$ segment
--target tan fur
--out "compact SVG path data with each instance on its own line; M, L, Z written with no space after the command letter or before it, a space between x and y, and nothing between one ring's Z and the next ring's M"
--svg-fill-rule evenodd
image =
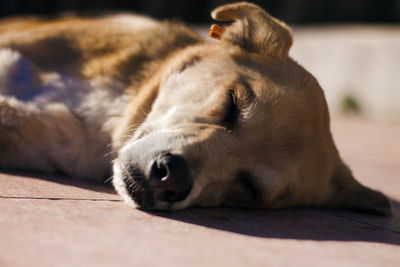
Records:
M14 19L0 23L0 97L0 166L6 168L31 169L50 172L61 171L73 176L101 180L110 175L113 162L113 185L125 201L146 209L179 209L191 206L211 206L224 205L265 208L280 208L306 206L342 207L384 214L390 214L390 206L386 197L356 182L347 167L342 163L331 136L329 125L329 116L323 92L315 78L288 56L292 41L289 27L252 3L235 3L218 8L211 13L216 20L236 21L223 32L220 43L209 43L181 24L155 21L145 17L124 14L97 18L71 18L53 21ZM143 199L152 197L151 192L136 181L132 168L145 173L156 156L166 152L184 157L194 183L189 195L182 201L171 203L156 200L145 203ZM221 123L229 105L228 94L235 93L238 116L232 128Z

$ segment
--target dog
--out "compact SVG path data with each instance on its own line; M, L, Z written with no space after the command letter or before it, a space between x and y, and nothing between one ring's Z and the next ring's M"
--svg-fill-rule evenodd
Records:
M37 18L12 18L3 20L0 24L0 168L5 169L19 169L46 172L61 172L71 176L102 181L112 175L114 187L125 202L143 210L180 210L191 206L204 207L225 206L272 209L296 207L343 208L385 215L391 214L390 202L386 196L357 182L337 151L330 130L330 119L323 91L315 78L289 56L292 39L290 28L253 3L241 2L219 6L212 13L213 19L228 23L227 27L219 27L213 34L219 41L207 41L186 26L176 22L160 22L147 17L129 14L108 15L94 18L69 17L52 20Z

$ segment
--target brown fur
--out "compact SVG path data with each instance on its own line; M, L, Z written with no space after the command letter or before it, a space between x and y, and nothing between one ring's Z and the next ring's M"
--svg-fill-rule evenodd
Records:
M101 180L110 175L113 164L114 186L125 201L147 209L179 209L191 206L210 206L225 205L264 208L279 208L305 206L343 207L383 214L390 214L390 204L385 196L356 182L348 169L342 162L336 149L330 132L328 111L323 92L315 78L289 57L292 38L289 27L255 5L247 3L235 3L218 8L211 14L216 20L236 21L228 27L218 43L207 42L182 24L158 21L134 15L119 15L96 18L71 18L47 22L37 18L5 20L0 25L0 78L0 166L4 168L18 168L45 171L62 171L70 175ZM145 180L149 167L156 156L166 152L181 156L187 164L193 184L190 194L182 201L168 203L155 199ZM226 116L234 93L235 118Z

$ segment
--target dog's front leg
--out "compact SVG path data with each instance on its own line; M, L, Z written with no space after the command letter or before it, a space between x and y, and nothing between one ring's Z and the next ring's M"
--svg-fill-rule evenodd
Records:
M48 157L48 151L43 142L47 137L48 127L45 116L38 108L30 104L22 102L12 97L8 97L0 96L0 167L4 169L30 169L44 171L53 171L54 167L51 161Z
M0 96L0 168L5 169L16 169L33 170L45 172L61 171L68 174L79 177L98 178L105 175L103 170L98 171L94 167L96 163L95 157L88 152L93 150L88 147L90 143L85 130L81 122L74 116L71 113L63 103L53 103L46 106L38 107L26 102L19 101L16 98Z

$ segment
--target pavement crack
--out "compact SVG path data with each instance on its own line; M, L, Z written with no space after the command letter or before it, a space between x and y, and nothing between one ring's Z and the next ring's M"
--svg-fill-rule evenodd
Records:
M96 198L92 199L88 198L75 198L57 197L32 197L14 196L0 196L0 199L17 199L36 200L54 200L56 201L61 200L80 201L94 201L113 202L122 202L122 200L110 199L104 199Z

